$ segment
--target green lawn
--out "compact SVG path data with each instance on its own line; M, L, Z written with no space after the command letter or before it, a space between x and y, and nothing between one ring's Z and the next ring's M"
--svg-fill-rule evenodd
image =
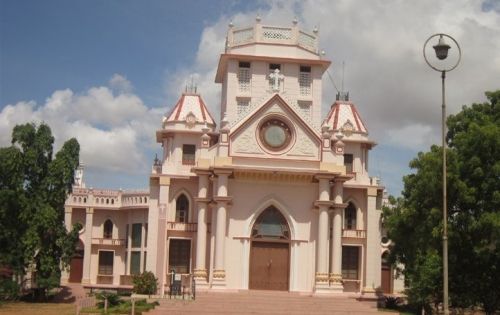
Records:
M62 303L37 303L15 302L8 302L0 304L0 314L5 315L9 314L24 315L30 315L34 314L41 315L74 315L76 311L76 305L72 304Z

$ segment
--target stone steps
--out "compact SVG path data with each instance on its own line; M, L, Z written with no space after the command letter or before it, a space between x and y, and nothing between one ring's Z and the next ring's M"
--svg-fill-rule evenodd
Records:
M359 301L351 297L339 296L340 297L312 296L305 296L297 294L285 292L263 291L247 291L235 293L212 292L198 293L196 300L192 301L172 300L161 300L160 305L148 313L152 315L168 314L254 314L301 315L305 314L318 315L323 314L344 315L357 314L361 315L378 314L375 302Z

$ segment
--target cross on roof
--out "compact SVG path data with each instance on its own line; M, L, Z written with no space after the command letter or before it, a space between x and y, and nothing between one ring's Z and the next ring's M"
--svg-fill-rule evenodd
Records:
M272 86L272 90L276 92L279 92L280 88L280 81L284 79L284 77L281 73L280 75L280 70L276 68L270 75L269 73L269 79L273 81Z

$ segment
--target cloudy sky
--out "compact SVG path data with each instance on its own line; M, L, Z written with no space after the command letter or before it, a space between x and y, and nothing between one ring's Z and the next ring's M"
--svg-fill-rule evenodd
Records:
M391 194L398 195L402 188L401 177L409 172L408 163L419 151L427 150L431 144L440 142L440 75L426 65L422 56L422 45L430 35L443 32L452 35L460 43L463 53L461 63L447 78L447 101L449 113L456 113L465 104L485 101L484 91L500 89L500 0L429 0L411 1L391 0L255 1L127 1L110 0L106 1L15 1L1 0L0 5L0 146L9 146L12 127L17 124L32 121L45 121L51 126L58 146L69 137L76 137L81 145L81 161L86 165L85 178L87 186L106 188L147 188L149 171L155 153L160 153L161 147L155 143L154 131L160 127L161 118L175 103L191 76L197 83L199 90L215 116L219 117L220 86L213 82L219 54L223 51L227 26L232 20L236 27L253 24L257 15L261 15L263 24L290 26L295 16L304 30L319 28L321 47L332 62L329 72L338 88L342 80L342 63L345 63L344 85L367 125L372 139L379 142L370 155L370 174L381 177ZM323 80L324 94L322 108L325 116L337 92L327 74ZM458 57L452 47L450 58Z

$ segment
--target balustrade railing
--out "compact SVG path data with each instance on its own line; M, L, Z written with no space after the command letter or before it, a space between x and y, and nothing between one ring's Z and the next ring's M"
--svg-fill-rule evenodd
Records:
M296 45L314 53L318 53L318 38L316 33L312 34L299 30L297 26L289 27L266 26L258 24L251 27L236 29L231 28L228 33L227 44L227 48L253 43L274 43L290 45Z
M197 223L193 223L175 222L167 222L167 229L170 230L178 231L195 232L197 231Z
M342 232L342 237L355 238L366 238L366 230L356 230L344 229Z
M103 190L79 188L75 188L67 200L65 205L73 205L92 206L108 208L108 207L113 208L124 206L130 207L131 206L149 206L149 191L133 191L111 190Z
M116 239L98 238L92 238L92 244L101 245L121 246L125 246L126 242L126 240L124 239Z

